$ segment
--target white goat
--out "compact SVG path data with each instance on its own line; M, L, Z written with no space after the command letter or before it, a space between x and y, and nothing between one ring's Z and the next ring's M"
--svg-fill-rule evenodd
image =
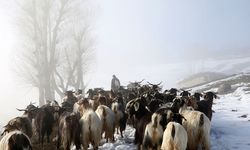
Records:
M95 112L96 112L101 121L102 127L102 133L105 133L105 138L108 143L108 139L110 139L112 141L114 141L115 123L115 115L113 111L108 107L104 105L99 105L96 110Z
M186 150L187 144L187 133L183 126L181 124L174 122L169 122L165 130L163 135L163 139L161 149L164 150Z
M87 111L86 109L82 116L80 120L80 123L82 131L82 141L83 149L86 150L87 150L90 143L92 144L94 150L97 150L101 139L102 126L101 121L97 114L91 109L88 109Z
M179 110L179 112L186 120L187 121L183 121L183 126L186 130L188 134L188 142L187 147L188 149L197 150L200 145L201 145L203 150L210 150L210 131L211 125L210 121L206 115L204 113L197 111L188 110L186 105L185 102L184 102L182 106Z

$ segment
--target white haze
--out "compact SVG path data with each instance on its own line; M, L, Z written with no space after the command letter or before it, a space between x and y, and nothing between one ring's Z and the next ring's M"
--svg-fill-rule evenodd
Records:
M178 81L188 75L202 71L219 71L229 73L240 72L247 68L226 70L219 67L237 63L240 59L233 58L242 54L249 55L250 40L249 19L250 10L247 8L249 2L241 0L237 1L221 1L211 0L201 1L197 0L185 1L178 1L160 0L156 1L148 0L91 0L92 5L97 14L96 22L93 30L96 37L96 59L89 72L86 77L87 88L97 87L110 88L110 81L113 74L116 74L121 81L122 85L127 85L129 81L139 81L144 79L153 83L163 82L164 88L174 87ZM24 107L29 103L38 101L37 93L36 89L22 83L14 72L15 57L13 57L18 50L17 39L14 21L15 12L13 4L4 0L0 0L0 48L1 52L0 59L0 64L1 74L0 81L1 85L0 92L0 114L3 118L0 121L0 125L6 122L9 118L21 114L14 109Z

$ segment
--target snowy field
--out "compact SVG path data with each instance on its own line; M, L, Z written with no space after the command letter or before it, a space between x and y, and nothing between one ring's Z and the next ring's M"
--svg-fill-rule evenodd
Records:
M243 90L247 88L243 86L238 88L235 92L222 96L220 96L220 99L215 100L215 104L213 108L215 112L213 115L212 124L212 130L211 135L212 139L212 150L232 150L236 149L241 150L249 150L250 148L250 108L249 110L250 102L250 94L246 94L249 93Z

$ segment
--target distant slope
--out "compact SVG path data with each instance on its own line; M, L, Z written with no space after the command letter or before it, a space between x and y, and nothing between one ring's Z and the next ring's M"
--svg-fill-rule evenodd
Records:
M211 90L218 91L218 88L222 87L220 86L226 84L231 86L232 88L232 90L234 90L243 85L247 87L249 87L249 91L250 89L250 73L239 73L241 74L237 74L226 77L222 79L218 79L218 80L207 83L197 86L190 87L191 90L192 88L192 91L202 91ZM218 93L221 94L223 93ZM246 90L248 90L247 88Z
M202 73L198 73L190 76L177 83L178 85L178 87L185 88L189 88L195 86L196 86L214 81L219 79L223 79L223 78L227 77L227 75L222 73L214 72L200 72Z

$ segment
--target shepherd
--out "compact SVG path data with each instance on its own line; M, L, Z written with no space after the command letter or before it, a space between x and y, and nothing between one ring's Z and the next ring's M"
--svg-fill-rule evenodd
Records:
M118 78L114 75L113 76L113 77L111 81L111 90L116 93L117 93L120 88L120 82Z

